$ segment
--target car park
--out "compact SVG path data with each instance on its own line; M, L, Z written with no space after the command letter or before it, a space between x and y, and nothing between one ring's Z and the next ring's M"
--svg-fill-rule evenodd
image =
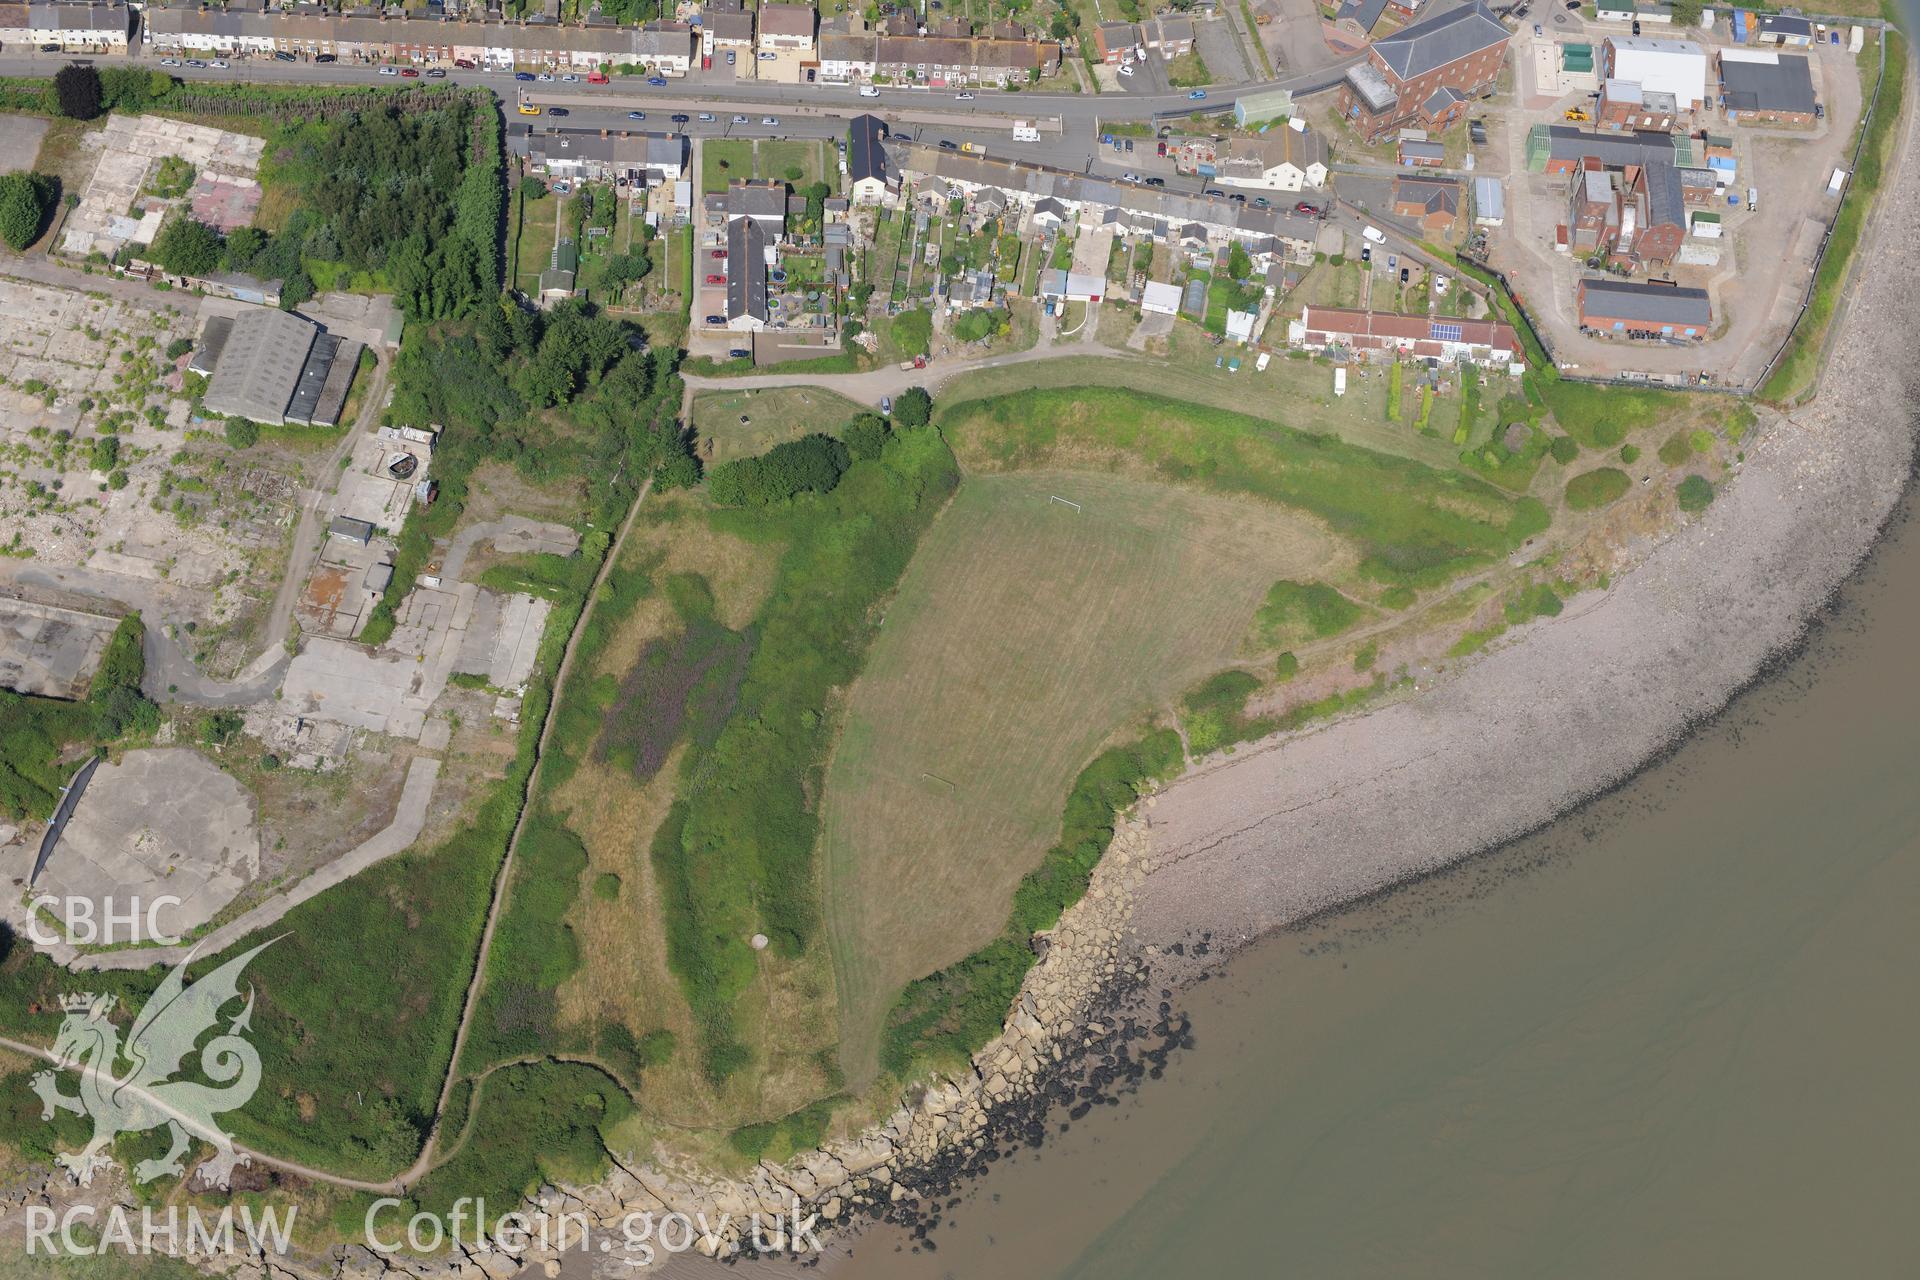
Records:
M647 117L644 111L635 110L628 112L626 118L632 121L644 121Z

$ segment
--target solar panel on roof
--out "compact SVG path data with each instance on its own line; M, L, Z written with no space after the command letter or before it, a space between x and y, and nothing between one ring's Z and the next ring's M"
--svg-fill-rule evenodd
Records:
M1459 342L1463 337L1463 327L1458 324L1433 322L1430 326L1430 336L1435 340Z

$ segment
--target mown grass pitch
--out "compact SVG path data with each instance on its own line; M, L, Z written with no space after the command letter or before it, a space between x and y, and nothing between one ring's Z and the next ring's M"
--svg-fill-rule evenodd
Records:
M964 956L1003 929L1015 886L1058 835L1061 805L1075 775L1111 736L1170 704L1188 686L1232 663L1256 609L1277 577L1327 577L1351 571L1355 556L1314 519L1281 507L1108 474L1037 470L969 476L918 549L848 704L842 738L827 773L823 822L829 932L840 998L842 1067L856 1092L874 1074L881 1021L904 983Z

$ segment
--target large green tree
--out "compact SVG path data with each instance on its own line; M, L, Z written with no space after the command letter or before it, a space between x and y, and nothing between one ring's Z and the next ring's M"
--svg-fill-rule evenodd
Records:
M169 272L178 275L204 276L218 269L223 262L224 244L217 230L190 217L177 216L166 224L152 244L153 260Z
M57 105L61 115L78 120L90 120L98 116L103 108L103 90L100 76L93 66L86 64L70 63L58 71L53 79Z
M15 251L23 251L36 240L57 196L57 184L50 177L34 173L16 172L0 175L0 238Z

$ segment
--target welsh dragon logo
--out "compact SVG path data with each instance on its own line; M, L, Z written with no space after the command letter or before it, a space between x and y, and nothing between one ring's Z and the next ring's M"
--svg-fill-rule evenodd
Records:
M192 953L168 974L132 1022L123 1045L120 1031L109 1019L115 998L85 994L63 996L64 1019L51 1051L58 1070L75 1070L80 1078L77 1097L60 1093L55 1069L35 1073L31 1085L43 1102L43 1119L52 1120L57 1108L93 1119L93 1137L80 1151L55 1157L79 1184L89 1184L95 1171L115 1165L107 1150L116 1135L165 1127L172 1143L163 1157L136 1162L132 1174L139 1183L184 1172L182 1160L196 1137L214 1146L214 1155L196 1171L203 1184L227 1188L235 1166L249 1162L213 1117L246 1104L262 1079L259 1053L242 1035L249 1029L254 999L250 987L238 1015L199 1050L199 1070L216 1085L172 1079L205 1031L218 1025L222 1007L239 998L238 979L244 967L275 938L229 961L189 986L184 978Z

